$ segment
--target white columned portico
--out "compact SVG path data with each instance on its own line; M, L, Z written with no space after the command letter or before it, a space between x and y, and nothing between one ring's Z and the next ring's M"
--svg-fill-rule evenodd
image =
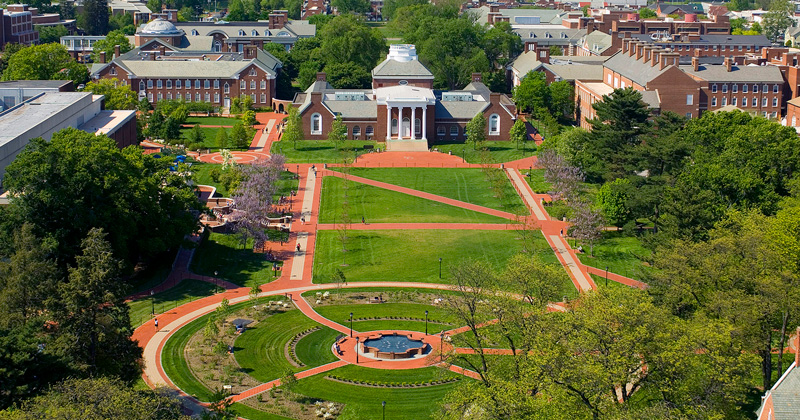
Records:
M386 139L389 140L391 139L391 108L387 102L386 109L387 107L387 112L386 133Z
M422 121L421 128L422 126L421 139L423 140L427 140L426 130L427 114L427 105L425 105L421 108L423 109L422 116Z
M400 140L402 139L403 123L402 124L403 118L403 114L404 106L400 105L398 109L399 109L398 120L398 128L397 139Z
M410 125L411 139L414 140L416 139L416 134L415 130L416 126L415 123L416 117L415 119L416 113L416 106L412 106L412 112L411 116Z

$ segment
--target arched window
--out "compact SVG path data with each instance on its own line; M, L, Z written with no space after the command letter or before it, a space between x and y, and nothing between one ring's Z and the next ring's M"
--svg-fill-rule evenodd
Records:
M365 132L365 136L366 134L367 138L371 138L374 134L374 128L371 126L367 126Z
M395 118L393 118L391 122L391 134L396 135L398 131L398 120Z
M139 86L139 90L141 91L145 90L145 83L144 81L140 81Z
M195 36L199 35L198 31L195 29L194 28L191 32L191 35Z
M453 137L457 137L459 133L459 128L457 125L453 125L450 129L450 136Z
M264 32L264 36L268 36L267 37L271 35L269 31L270 30L265 30Z
M240 35L238 36L245 36L245 31L243 30L239 30L238 34Z
M421 132L421 119L417 118L416 118L414 122L414 130L415 134L420 134Z
M353 127L352 132L353 137L355 138L359 136L360 136L361 132L360 126L357 125Z
M403 124L402 128L402 132L401 136L408 137L410 137L411 133L410 132L410 120L407 116L402 119L402 124Z
M318 113L314 113L311 117L311 134L322 134L322 118L320 114Z
M220 52L221 50L221 43L218 39L217 41L214 41L212 51L215 52Z
M258 36L258 31L254 29L251 31L251 35L254 36Z
M497 114L492 114L489 119L489 134L492 135L499 135L500 133L500 122L499 115Z
M437 127L437 135L441 137L445 136L446 132L446 130L444 126L441 125Z
M230 88L228 83L226 82L224 86L224 93L226 94L230 93Z

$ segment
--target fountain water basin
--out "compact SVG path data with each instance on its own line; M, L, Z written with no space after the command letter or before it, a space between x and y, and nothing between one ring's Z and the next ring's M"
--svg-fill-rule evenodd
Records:
M389 335L379 334L366 338L363 342L359 344L359 351L379 359L387 359L391 360L400 359L408 359L425 353L429 346L420 339L415 339L410 335L399 334L395 333Z

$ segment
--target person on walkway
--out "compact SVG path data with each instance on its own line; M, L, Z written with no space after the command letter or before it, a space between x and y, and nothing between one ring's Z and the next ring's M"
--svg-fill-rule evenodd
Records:
M297 244L296 247L297 252L299 253L301 249L301 248L300 244Z
M154 325L157 332L159 330L158 325L158 320L156 317L154 320Z
M563 238L564 233L563 229L560 230L560 234Z
M301 224L304 225L305 220L303 215L302 217L301 215Z

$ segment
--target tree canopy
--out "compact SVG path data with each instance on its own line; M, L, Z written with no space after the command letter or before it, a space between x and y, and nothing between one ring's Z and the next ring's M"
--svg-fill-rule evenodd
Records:
M11 56L8 62L8 66L3 73L2 80L6 81L21 80L71 80L77 86L88 79L88 71L86 67L76 62L69 54L64 46L60 44L42 44L22 48Z
M100 79L96 81L91 81L86 84L86 90L98 95L105 95L105 108L116 110L129 110L136 109L138 102L136 93L131 90L130 86L121 84L117 78L111 79Z
M131 50L132 48L127 36L122 30L113 30L106 35L107 38L96 41L93 48L92 59L96 62L100 63L100 52L105 52L106 59L109 63L113 59L115 51L115 46L120 45L120 53L123 54Z

